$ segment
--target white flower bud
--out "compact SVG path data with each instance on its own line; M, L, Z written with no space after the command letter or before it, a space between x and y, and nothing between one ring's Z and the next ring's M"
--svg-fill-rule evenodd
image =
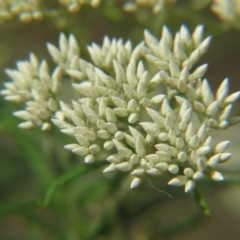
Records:
M239 97L240 95L240 91L236 92L230 95L224 100L224 104L226 105L234 103Z
M86 156L84 160L85 163L90 164L94 162L95 160L95 159L94 155L90 154Z
M196 111L200 113L204 113L206 109L204 105L200 102L196 101L193 101L193 104Z
M137 137L135 143L135 150L137 154L140 158L145 156L146 152L144 141L144 138L140 135L138 136Z
M116 124L109 122L107 124L106 122L106 127L108 131L112 134L116 133L118 130L117 126L116 125Z
M128 162L121 162L123 163L116 164L115 167L116 168L121 171L126 172L131 170L132 168L132 164Z
M148 114L154 122L155 123L159 126L162 127L164 127L165 118L160 115L159 112L156 111L150 108L146 108L146 110Z
M211 178L216 181L220 181L224 180L224 178L222 174L220 172L214 171L213 173L212 171Z
M216 114L219 108L219 102L217 101L212 102L208 107L207 106L206 113L207 115L212 117L213 116Z
M111 99L116 106L120 108L126 108L127 106L127 105L126 101L125 101L118 97L113 97L115 96L111 97Z
M227 97L229 89L229 80L227 77L226 80L225 78L219 87L216 94L216 98L220 104L222 104L226 97Z
M111 150L114 146L113 142L111 141L106 141L104 144L104 149L109 150Z
M204 174L200 171L198 171L194 173L193 176L193 180L198 181L204 178Z
M224 121L228 120L229 117L232 110L232 104L231 104L227 106L223 109L223 110L219 116L219 121L222 122L220 121Z
M84 130L84 134L88 140L93 141L95 141L97 137L96 133L94 131L88 130Z
M106 128L106 122L103 120L99 119L98 121L97 119L97 126L98 128L103 130L104 129Z
M182 175L180 175L172 179L168 182L169 185L174 186L181 186L185 185L185 184L187 181L186 177Z
M197 135L195 135L190 139L189 144L189 146L190 148L195 150L196 149L199 147L199 139Z
M162 141L167 141L168 139L168 134L165 132L161 132L158 137L159 140Z
M100 150L100 147L96 144L94 144L89 147L89 151L93 154L97 154Z
M176 141L177 135L176 131L175 131L171 129L170 128L168 136L169 142L171 145L174 145Z
M177 157L179 162L185 162L187 159L187 154L184 152L179 152Z
M155 177L157 177L161 175L161 172L155 168L152 168L146 171L148 175Z
M155 154L148 154L150 155L146 155L145 158L149 161L154 163L158 163L160 160L160 159L159 155Z
M168 153L173 157L177 157L178 153L178 151L175 147L169 146L168 149Z
M109 139L110 135L108 131L106 130L100 130L96 132L98 133L97 134L99 138L104 139Z
M207 70L208 64L205 64L199 67L189 76L190 80L191 81L193 82L200 78L202 78L204 74L205 74Z
M130 158L131 154L132 156L132 151L130 149L123 147L118 147L117 149L119 153L122 157L129 158Z
M194 188L195 186L195 182L191 180L187 181L187 183L185 185L185 192L187 193L191 192Z
M158 156L161 162L162 161L170 161L171 159L171 155L170 157L169 153L162 151L157 151L156 153Z
M74 149L73 148L72 152L78 155L83 156L87 155L89 153L89 149L86 147L79 147Z
M116 167L115 169L115 164L113 163L111 164L103 170L103 173L112 173L117 171Z
M130 163L135 164L139 163L139 158L136 154L132 154L134 155L131 155L130 159Z
M219 143L218 143L214 149L214 152L219 153L223 153L227 148L230 142L231 141L224 141Z
M151 145L152 146L155 142L155 138L148 134L147 135L145 139L147 144Z
M209 85L206 79L204 79L202 83L202 87L201 92L202 98L205 105L208 106L213 102L213 95Z
M132 124L137 122L139 118L139 114L137 113L131 113L128 119L128 122Z
M128 116L128 112L126 108L114 108L113 111L115 114L121 117L125 117Z
M119 141L123 139L125 137L123 132L121 131L117 131L114 136L115 139Z
M145 175L145 170L143 169L136 169L130 173L132 174L130 175L137 177L144 177Z
M158 104L163 102L163 101L166 97L167 96L163 94L159 94L151 98L151 102L154 104Z
M168 171L173 174L174 174L178 173L179 169L179 166L175 164L171 164L170 166L169 164Z
M167 116L165 119L165 120L164 124L167 131L171 130L169 129L174 129L174 124L170 116Z
M208 159L207 164L212 167L215 168L218 164L220 160L220 154L216 154L214 155L210 158Z
M123 84L123 88L125 95L129 98L127 99L132 99L129 101L133 100L135 101L134 97L135 99L136 97L136 92L133 88L133 87L127 84ZM127 109L131 111L129 108L129 102L127 108ZM134 109L133 111L135 111Z
M106 112L106 118L108 122L116 123L117 122L117 118L114 112L111 108L107 107Z
M159 163L155 166L158 170L163 171L167 171L168 169L168 164L164 162L161 162Z
M191 138L195 135L195 130L192 122L190 122L187 127L185 134L185 138L187 142L189 142Z
M231 153L222 153L220 156L220 163L222 163L228 161L232 155Z
M51 129L52 125L49 123L43 123L41 129L41 130L45 131L49 131Z
M201 155L205 155L211 152L212 151L211 147L207 146L203 146L197 149L197 154Z
M77 148L81 146L78 144L74 144L76 143L72 144L69 144L64 146L65 149L72 151Z
M184 170L184 174L187 178L191 178L193 176L194 172L192 168L185 168Z
M118 154L112 154L114 155L110 155L106 160L111 163L118 163L122 162L122 157Z
M206 168L206 163L204 159L203 158L199 158L197 161L197 166L200 171L204 171Z
M218 123L215 119L211 118L210 118L207 123L210 128L217 128L218 127Z
M184 148L185 144L183 139L181 138L177 138L175 144L178 150L179 148L180 150Z
M190 122L192 113L192 109L190 108L189 108L185 111L184 111L180 117L181 117L181 121L187 124Z
M131 189L137 188L142 182L142 179L138 178L134 178L131 183L130 188Z
M160 132L159 128L156 124L149 122L142 122L140 123L139 123L145 131L145 132L154 137L157 137L158 136Z

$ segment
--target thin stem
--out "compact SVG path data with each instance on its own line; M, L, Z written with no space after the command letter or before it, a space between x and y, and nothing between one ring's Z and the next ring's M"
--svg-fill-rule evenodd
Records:
M205 200L197 190L196 187L192 192L193 197L194 197L202 211L205 216L209 217L211 214L210 208L209 207L206 201Z

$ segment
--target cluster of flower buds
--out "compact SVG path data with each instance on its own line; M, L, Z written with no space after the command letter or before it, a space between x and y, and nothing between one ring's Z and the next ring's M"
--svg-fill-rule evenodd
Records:
M40 1L38 0L20 0L22 1L16 0L0 0L0 18L7 20L11 20L14 16L19 16L19 19L23 22L29 22L34 19L37 20L41 20L43 16L43 14L40 9Z
M50 8L51 9L47 9L47 6L44 6L44 1L40 0L0 0L0 18L4 20L10 20L14 18L16 16L18 16L21 21L24 22L29 22L33 20L41 20L46 14L48 15L53 13L54 15L55 10ZM59 7L62 6L67 7L70 12L75 12L79 11L82 5L89 5L94 8L96 8L100 5L101 1L102 0L59 0Z
M100 4L102 0L59 0L60 4L62 4L64 6L68 7L68 10L71 12L76 12L80 10L81 6L81 5L86 4L90 5L91 7L95 8L99 7Z
M240 26L240 1L238 0L213 0L213 3L211 7L212 10L223 22L235 27L239 28Z
M174 2L177 0L136 0L132 2L129 2L125 3L123 7L125 11L126 11L130 12L135 11L140 7L150 7L152 8L152 12L153 14L157 14L163 11L165 3L168 1L169 2Z
M93 63L88 62L72 54L72 49L77 49L77 44L71 35L68 40L62 33L60 37L59 49L53 45L48 44L48 48L53 59L58 66L47 82L48 95L42 96L36 89L43 89L45 78L41 77L43 62L39 68L36 59L18 66L19 71L6 72L14 81L5 85L7 89L1 92L7 100L20 99L28 104L28 99L21 99L22 88L27 91L30 99L33 98L37 103L40 94L41 102L48 104L50 98L56 100L53 86L59 81L57 77L59 72L73 81L73 88L80 96L69 105L59 100L59 110L54 109L55 113L51 115L52 121L62 132L75 138L76 142L66 145L65 148L84 158L85 163L91 163L105 159L109 164L102 172L109 173L120 171L129 172L133 177L130 187L137 188L147 176L158 177L167 172L173 175L167 184L174 186L185 186L185 192L189 192L195 187L195 183L206 176L218 181L223 179L222 174L215 169L218 165L230 159L231 153L225 152L230 141L223 141L214 145L211 131L219 129L224 129L240 121L239 117L231 118L232 105L239 97L239 92L228 95L229 82L226 78L217 90L216 96L213 95L207 80L202 78L207 69L207 64L195 68L196 63L206 51L210 42L211 37L203 38L203 25L198 25L192 34L184 25L176 34L174 38L168 29L164 26L160 40L147 31L144 32L144 41L140 43L133 49L130 42L125 43L121 40L110 40L106 36L101 47L95 44L88 48ZM27 110L16 115L26 119L34 115ZM40 77L36 84L29 76L30 72ZM34 67L35 71L29 71L29 67ZM34 120L30 118L30 122L34 124Z
M59 103L57 98L62 92L62 81L66 69L70 63L70 59L79 58L79 48L75 37L71 34L68 40L65 35L61 33L59 43L59 49L55 46L49 43L47 45L49 51L54 61L58 64L52 74L50 75L48 63L44 60L40 63L36 56L32 53L30 54L29 61L17 61L17 70L6 69L6 74L14 81L10 83L5 83L5 89L1 91L1 95L3 95L6 100L18 103L25 102L26 108L20 111L14 112L14 115L26 121L22 123L18 126L25 129L30 129L40 127L45 131L52 129L50 121L54 114L62 115L57 112L59 108Z

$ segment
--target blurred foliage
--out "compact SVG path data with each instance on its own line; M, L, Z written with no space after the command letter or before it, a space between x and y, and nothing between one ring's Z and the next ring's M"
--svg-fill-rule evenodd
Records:
M193 198L183 193L181 189L169 188L152 178L138 189L133 191L129 190L127 177L123 174L104 176L100 170L104 167L96 163L90 166L83 164L80 158L64 150L63 146L69 142L67 137L54 129L48 133L44 133L39 130L25 131L17 128L18 120L12 116L12 112L16 110L15 106L0 99L0 151L1 155L0 166L0 240L39 240L44 239L55 240L103 240L108 239L123 240L175 239L170 237L185 231L207 219L201 208L209 215L206 204L199 194L195 193ZM17 19L0 24L0 66L2 70L6 67L13 68L17 59L26 59L28 52L32 51L42 58L49 59L45 45L46 41L56 43L60 31L67 33L73 33L79 41L81 48L81 55L85 58L90 59L85 47L93 41L101 43L103 36L107 35L131 40L135 44L141 41L143 29L147 28L159 37L163 25L167 24L174 33L184 22L191 30L198 24L205 24L206 34L213 34L215 39L209 53L203 60L207 59L214 64L221 59L223 68L228 71L224 59L236 53L240 53L239 41L240 33L234 30L225 30L216 17L211 14L208 7L209 1L179 1L174 4L169 2L160 14L153 15L151 9L142 8L132 13L124 12L120 6L122 1L107 1L96 10L88 6L83 6L80 12L73 14L63 11L59 14L47 17L38 22L22 23ZM221 191L230 184L210 183L206 181L199 185L201 192ZM221 81L216 77L224 77L224 71L219 75L218 69L210 68L209 75L213 80L213 88ZM231 184L240 185L239 169L235 178L229 177ZM0 75L1 83L5 81L6 77L2 71ZM166 191L172 195L173 199L157 189ZM228 73L234 78L235 72ZM235 82L234 88L240 84Z

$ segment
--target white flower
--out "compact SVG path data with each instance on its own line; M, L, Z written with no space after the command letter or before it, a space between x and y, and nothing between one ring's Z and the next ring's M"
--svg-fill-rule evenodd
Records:
M41 10L40 9L40 2L42 1L36 0L20 0L22 1L14 0L0 0L0 18L2 18L5 20L9 20L13 18L15 16L19 16L19 19L23 22L29 22L33 20L33 19L37 20L41 20L43 16L43 14Z
M175 0L136 0L133 2L128 2L124 4L124 10L127 11L131 12L136 10L139 7L152 7L152 12L155 14L157 14L163 11L164 6L166 1L173 2L175 2Z
M239 28L240 26L240 1L238 0L213 0L213 3L211 7L212 11L224 22L228 24Z
M202 78L207 68L206 64L196 68L195 64L206 51L210 42L211 37L203 38L203 26L199 25L192 34L183 25L174 38L168 29L164 26L161 39L157 39L148 31L144 32L144 41L132 49L130 41L124 44L122 40L109 40L106 36L102 48L93 43L88 49L93 62L92 64L72 54L72 49L77 49L77 44L72 35L67 39L64 35L60 35L59 49L52 45L47 45L53 59L58 66L46 86L50 87L46 94L46 88L38 89L42 86L41 79L34 85L33 76L28 74L36 72L37 77L39 69L36 61L31 61L21 66L18 72L13 71L8 73L15 82L6 84L6 90L1 91L7 100L26 101L20 94L23 88L29 93L29 98L33 98L39 104L45 105L47 100L52 102L48 106L54 107L53 95L57 94L54 82L59 82L57 77L63 73L74 81L73 88L79 95L78 100L69 104L59 101L56 105L54 114L46 115L46 119L52 116L52 122L60 128L62 132L75 138L75 143L67 144L65 148L84 158L84 162L88 164L101 160L101 156L107 156L106 161L110 163L102 172L111 173L119 171L128 172L134 177L130 188L138 187L147 176L159 177L166 172L174 176L167 182L174 186L185 186L185 192L189 192L194 189L196 182L207 176L217 181L222 180L223 176L214 170L218 165L229 160L232 154L225 152L230 141L224 141L212 146L211 130L224 129L238 122L240 118L231 118L232 104L239 98L239 92L228 95L229 82L226 78L217 91L216 97L212 92L207 80ZM30 123L34 125L42 125L42 114L38 115L38 105L34 102L35 112L21 112L17 114L21 118L29 120L29 115L33 114L37 118L30 118ZM24 127L30 128L28 120ZM34 71L29 71L30 66Z

